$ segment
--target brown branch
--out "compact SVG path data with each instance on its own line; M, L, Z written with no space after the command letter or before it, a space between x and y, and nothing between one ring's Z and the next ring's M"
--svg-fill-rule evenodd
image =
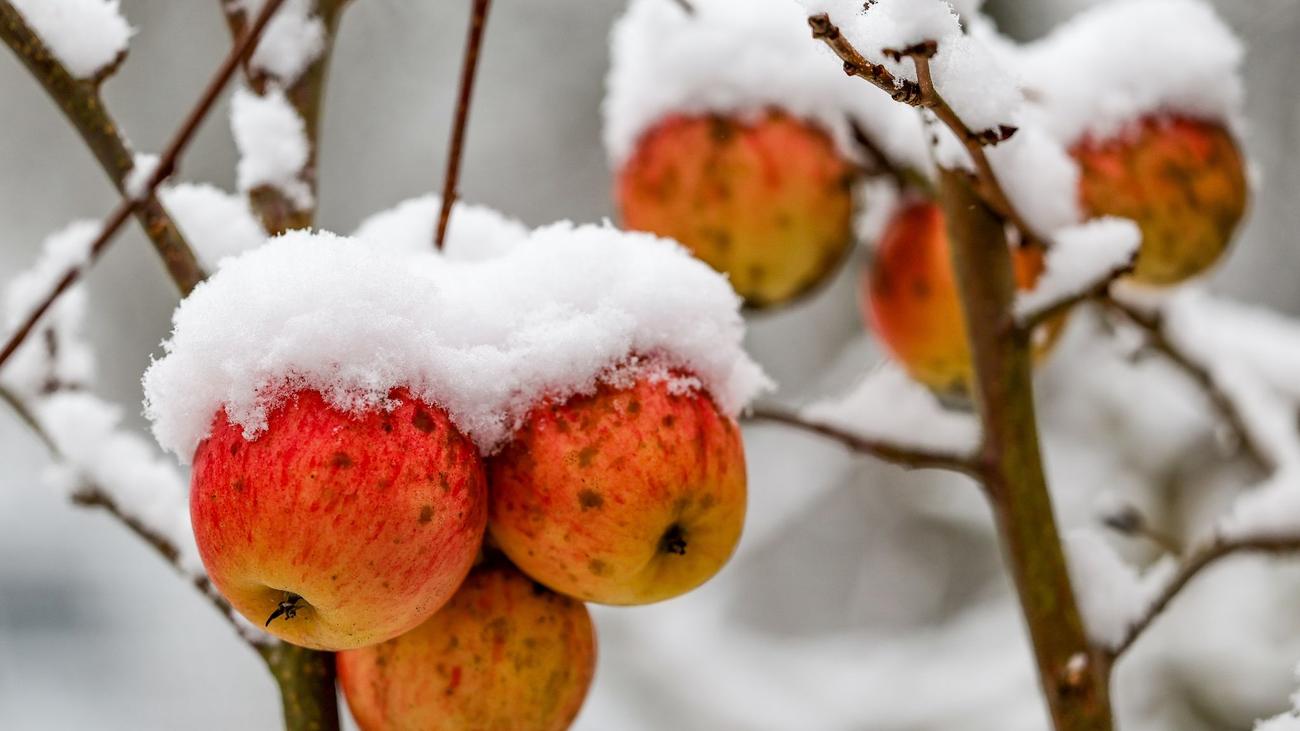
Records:
M1112 722L1104 662L1089 661L1081 671L1078 658L1094 659L1077 606L1050 499L1040 453L1033 393L1029 332L1013 326L1011 309L1016 290L1003 220L980 198L966 175L953 171L941 170L941 193L974 373L973 394L984 434L980 457L981 475L997 521L1008 569L1017 590L1032 642L1041 685L1057 731L1110 731Z
M843 60L845 73L864 79L886 92L895 100L919 108L928 109L955 134L967 151L977 169L977 190L986 203L1018 229L1024 242L1042 246L1046 241L1032 229L1015 208L999 183L983 147L1008 139L1015 132L1014 128L1004 126L993 130L972 131L935 90L928 60L939 50L936 42L928 41L899 50L884 50L893 58L911 57L916 65L917 82L897 77L884 66L870 61L848 40L826 14L816 14L808 19L814 38L822 41Z
M298 176L311 192L315 201L318 188L318 168L320 125L329 66L331 61L339 23L349 0L316 0L314 11L325 25L325 45L320 54L284 91L286 99L303 120L309 151L308 161ZM309 228L314 222L316 211L314 206L303 209L291 198L273 186L260 186L248 192L250 203L267 231L274 235L293 229ZM220 0L233 39L242 38L249 21L240 7L225 0ZM276 79L269 73L253 68L247 57L243 63L244 75L253 91L260 95L265 94Z
M1064 313L1085 302L1099 300L1108 298L1111 285L1119 278L1130 273L1133 268L1133 260L1110 270L1092 284L1070 295L1061 298L1044 307L1033 310L1019 318L1019 326L1032 332L1037 327L1053 320Z
M449 145L440 210L436 230L434 244L437 249L442 249L452 208L456 200L460 165L463 154L463 147L482 42L491 0L474 0L467 35L454 120Z
M937 197L937 193L932 182L923 174L911 168L901 166L893 162L888 156L872 139L856 120L850 120L849 124L852 137L866 158L864 173L869 176L881 176L888 177L899 191L918 190L928 198L933 199Z
M1222 559L1239 554L1272 554L1276 555L1300 552L1300 536L1276 536L1232 539L1220 539L1201 549L1185 560L1180 569L1151 603L1144 614L1130 626L1126 634L1115 647L1108 651L1112 661L1123 655L1134 643L1199 574Z
M108 217L99 235L90 246L87 261L68 270L11 336L0 351L0 365L4 364L28 336L49 307L92 265L127 219L147 198L152 197L160 184L174 172L182 154L209 113L240 64L252 52L261 33L283 0L267 0L257 19L226 57L214 73L203 92L165 148L154 171L148 178L140 195L136 197L127 196Z
M120 193L125 194L126 181L134 166L134 157L115 121L105 107L99 93L99 83L102 77L86 80L75 78L45 45L8 0L0 0L0 38L9 46L64 113ZM143 198L133 212L162 260L170 277L184 296L205 276L193 252L157 197L152 192Z
M977 476L977 467L973 456L907 447L880 440L865 438L831 426L807 420L797 414L771 407L757 407L746 418L752 421L773 423L811 433L837 442L854 452L873 457L909 469L939 469L952 471L971 476Z
M1144 332L1148 345L1185 373L1201 390L1235 435L1240 446L1253 461L1267 469L1274 469L1276 465L1266 449L1255 440L1242 414L1233 399L1219 387L1212 374L1193 358L1181 350L1165 333L1163 318L1158 314L1148 314L1110 297L1098 299L1104 306Z

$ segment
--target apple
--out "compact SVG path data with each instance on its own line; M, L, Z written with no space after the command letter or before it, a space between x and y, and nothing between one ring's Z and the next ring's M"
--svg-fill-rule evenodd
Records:
M908 203L892 216L876 247L874 259L863 271L859 303L865 319L869 322L879 341L914 379L945 397L965 398L973 372L958 289L950 253L945 217L941 207L930 201ZM1011 251L1016 280L1020 289L1031 289L1044 269L1043 253L1035 247L1017 247ZM1035 354L1041 358L1051 348L1064 320L1060 318L1043 326L1035 336Z
M728 275L733 286L751 308L778 305L806 293L833 274L854 241L852 226L854 165L840 154L825 131L774 110L751 120L719 115L669 117L647 132L618 174L616 195L624 226L675 239L712 267Z
M386 642L337 654L339 684L362 731L457 731L468 729L560 731L569 727L584 701L594 673L597 643L588 611L582 603L539 586L502 559L492 560L475 568L449 603L418 627Z
M561 403L547 402L534 409L503 451L487 460L490 483L489 534L498 546L528 575L552 589L583 600L620 605L651 603L681 594L709 580L727 561L739 540L745 511L747 481L739 425L719 411L710 397L681 374L668 378L640 377L622 388L603 384L594 394L576 396Z
M443 410L416 400L402 389L389 394L395 407L354 416L330 405L315 391L303 390L269 413L265 431L249 441L223 410L216 415L211 433L196 450L192 473L191 512L197 546L212 583L241 615L287 642L314 649L341 650L385 641L420 624L451 597L473 564L481 544L487 517L485 470L475 445L455 428Z
M1083 209L1091 216L1111 215L1133 219L1140 227L1143 237L1131 279L1149 285L1173 285L1205 271L1221 257L1244 213L1249 193L1244 160L1232 134L1220 124L1179 117L1156 116L1145 118L1116 136L1101 139L1085 138L1071 150L1081 169L1080 198Z

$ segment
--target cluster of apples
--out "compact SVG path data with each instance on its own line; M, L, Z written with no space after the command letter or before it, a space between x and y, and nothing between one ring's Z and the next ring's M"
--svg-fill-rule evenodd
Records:
M726 274L750 307L785 304L832 275L854 239L852 188L859 170L817 125L773 110L757 120L725 115L667 118L646 132L618 174L617 196L625 226L675 238L703 260ZM1160 113L1140 119L1112 137L1079 139L1069 149L1080 170L1078 201L1086 217L1113 215L1135 220L1143 237L1131 280L1150 286L1171 286L1206 271L1223 254L1244 211L1248 188L1243 157L1231 133L1221 123ZM959 396L967 391L972 369L949 252L948 236L942 209L921 190L905 191L908 201L893 214L862 277L861 309L887 350L918 380L942 395ZM1013 253L1018 286L1031 290L1044 268L1042 250L1019 245ZM1048 352L1063 321L1046 324L1036 339L1038 355Z
M698 586L721 569L739 540L746 502L746 476L739 428L686 373L657 369L612 379L589 394L537 403L503 450L485 457L443 409L398 388L389 394L389 407L359 414L340 411L314 390L301 390L269 413L265 430L252 440L221 411L194 456L191 515L198 547L213 584L240 614L292 644L337 652L340 684L362 729L567 728L583 703L595 666L595 636L584 601L623 605L665 600Z

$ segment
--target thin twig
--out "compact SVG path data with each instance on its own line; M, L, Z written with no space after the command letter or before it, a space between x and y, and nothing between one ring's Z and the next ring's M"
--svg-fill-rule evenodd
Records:
M73 76L30 27L8 0L0 0L0 38L8 45L63 112L120 193L125 194L126 182L135 165L134 156L116 122L109 113L99 93L101 75L93 79L80 79ZM184 296L205 277L195 256L174 221L154 194L149 193L134 210L136 218L162 260L170 277Z
M865 174L872 176L884 176L889 178L900 192L910 190L919 190L930 200L938 196L932 182L918 171L895 164L883 150L874 141L856 120L850 120L849 124L852 137L866 158Z
M1162 316L1142 312L1111 297L1098 299L1108 309L1118 314L1145 333L1148 345L1157 351L1192 379L1205 394L1215 409L1226 421L1248 456L1258 464L1268 469L1276 468L1267 451L1253 437L1244 417L1231 397L1220 388L1211 373L1193 358L1181 350L1166 334Z
M180 550L170 540L148 527L138 519L122 510L114 498L100 487L93 484L85 484L71 496L72 502L78 506L99 508L106 511L149 545L180 574L189 580L218 611L221 616L236 629L237 633L252 645L258 645L260 641L237 622L232 607L214 590L206 576L191 574L180 565ZM61 461L63 457L53 440L41 425L33 412L19 396L8 389L0 387L0 397L30 429L45 446L56 461Z
M1300 536L1276 536L1217 540L1189 557L1160 593L1151 603L1143 615L1131 625L1123 638L1108 652L1112 660L1124 654L1196 576L1225 557L1246 553L1280 554L1300 552Z
M267 0L257 19L226 57L211 78L199 99L187 115L159 158L159 162L138 196L126 196L108 217L100 233L91 245L86 262L71 268L59 280L0 349L0 365L4 364L31 332L49 307L92 265L127 219L146 198L154 194L161 183L174 173L179 159L245 57L251 53L266 24L284 0Z
M1045 240L1033 230L1013 206L998 180L984 150L984 146L1005 140L1015 132L1014 128L1002 127L993 130L973 131L960 118L934 88L928 59L937 52L937 44L931 40L897 51L885 51L896 58L911 57L916 66L917 82L897 77L884 66L870 62L843 34L825 13L811 16L808 20L814 38L822 41L843 60L845 73L862 78L886 92L895 100L918 108L929 109L956 135L966 149L976 168L979 193L986 203L1015 226L1026 243L1043 245Z
M457 101L445 172L441 206L434 241L436 248L441 249L444 244L446 232L452 208L458 195L457 187L464 142L481 47L491 0L473 0L473 4L465 47Z
M880 440L865 438L825 424L810 421L794 413L771 407L760 407L754 409L746 418L752 421L774 423L814 434L838 442L852 451L869 456L909 469L943 469L975 477L978 471L974 456L906 447Z
M689 15L694 15L696 11L694 5L688 0L673 0L683 11Z
M1131 261L1108 271L1091 284L1072 294L1060 298L1050 303L1022 315L1018 318L1020 328L1032 331L1039 326L1051 321L1065 312L1084 302L1107 298L1112 284L1121 277L1131 272L1133 268L1133 262Z

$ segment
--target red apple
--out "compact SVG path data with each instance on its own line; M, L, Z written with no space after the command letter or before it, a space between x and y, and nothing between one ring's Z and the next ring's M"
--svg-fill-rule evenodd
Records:
M1143 236L1132 279L1149 285L1172 285L1205 271L1223 255L1246 208L1248 189L1244 159L1232 135L1222 125L1177 117L1147 117L1117 136L1104 139L1086 138L1071 150L1081 168L1080 197L1083 209L1093 216L1112 215L1132 219L1139 225Z
M968 393L973 370L962 314L962 307L950 255L948 234L942 208L931 202L916 202L902 208L892 217L877 245L874 259L863 273L859 305L881 343L913 378L943 395L962 396ZM1021 289L1031 289L1044 267L1042 252L1038 248L1022 247L1012 250L1016 281ZM1040 357L1050 349L1063 320L1046 324L1035 349Z
M774 111L752 120L715 115L694 117L676 116L664 120L644 135L618 175L617 196L625 227L676 239L702 260L729 276L732 285L751 308L782 304L806 292L830 276L852 246L854 166L841 155L825 132L810 124Z
M719 411L705 392L660 379L641 378L628 388L601 386L596 393L534 408L510 444L488 462L491 489L489 532L499 546L526 574L555 590L577 598L609 604L644 604L677 596L705 582L727 562L739 539L745 511L746 483L743 447L738 426Z
M561 731L569 727L584 701L594 673L596 646L594 630L585 605L534 583L502 559L475 568L449 603L417 628L387 642L337 654L338 679L361 731L423 731L500 730Z
M385 641L420 624L449 599L468 572L480 547L486 524L485 470L475 445L453 426L445 413L398 390L390 395L397 407L356 416L337 410L314 391L301 391L271 412L265 431L249 442L222 411L216 416L211 435L198 446L193 465L191 511L198 548L213 585L246 618L292 644L336 651Z

